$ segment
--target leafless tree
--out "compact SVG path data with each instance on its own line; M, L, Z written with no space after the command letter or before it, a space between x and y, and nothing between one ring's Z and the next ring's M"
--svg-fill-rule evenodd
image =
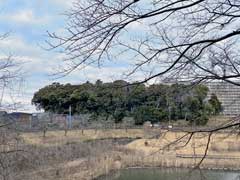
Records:
M65 31L60 34L54 33L48 33L50 40L47 41L50 50L55 49L65 53L64 63L66 63L64 67L61 71L64 75L70 73L74 70L83 68L86 66L96 64L100 66L107 60L123 61L130 64L127 75L131 75L139 71L143 71L147 72L146 77L139 83L144 83L157 78L164 80L174 79L196 83L209 80L222 80L236 85L240 85L239 81L240 75L239 71L240 65L239 53L238 49L239 45L240 29L239 23L240 17L240 0L92 0L86 1L76 0L73 4L72 9L66 13L68 19ZM209 141L210 141L212 133L220 130L239 126L239 119L237 118L229 124L209 130ZM190 139L195 132L188 132ZM206 149L205 158L208 148L208 146Z
M1 113L0 122L0 179L6 180L9 179L14 179L14 173L18 167L18 160L22 158L21 154L23 150L19 147L19 143L20 139L19 139L15 124L15 119L4 116L4 113ZM17 104L16 102L10 103L3 100L6 95L6 91L10 91L15 90L17 82L21 81L23 76L21 69L21 64L16 61L12 55L0 56L0 107L1 111L5 111L12 110ZM4 42L4 39L8 37L8 33L0 36L0 40Z
M48 41L51 49L58 49L66 53L65 61L67 64L62 72L69 73L75 69L82 68L87 65L96 63L100 66L107 59L120 61L123 57L133 65L128 74L133 74L140 70L145 70L149 73L142 82L146 82L155 78L179 78L182 80L189 80L200 81L212 79L224 80L236 84L235 80L239 78L240 74L236 71L239 67L239 58L231 59L232 67L230 72L228 67L224 73L218 70L224 62L216 63L209 54L210 51L219 51L223 52L222 45L232 44L232 49L237 49L238 45L238 39L240 32L238 23L240 2L235 0L219 0L215 1L211 0L152 0L148 1L144 0L102 0L76 1L71 10L67 13L68 21L65 32L59 35L55 33L49 33L49 37L53 40Z

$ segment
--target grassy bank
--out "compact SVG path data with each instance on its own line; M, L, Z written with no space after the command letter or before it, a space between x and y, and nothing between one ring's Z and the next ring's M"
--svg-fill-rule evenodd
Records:
M28 150L32 152L31 157L26 167L32 167L21 170L22 175L15 179L32 179L40 180L47 179L54 180L58 179L65 180L69 179L84 180L92 179L104 174L106 174L113 170L131 167L178 167L191 168L196 166L202 160L208 140L208 134L201 133L193 135L190 141L189 136L185 136L184 132L171 132L148 129L135 129L131 130L101 130L97 131L93 130L85 130L83 134L81 131L69 131L66 137L64 131L57 131L47 132L46 137L41 133L25 133L21 134L24 144ZM220 169L240 169L240 147L239 138L237 134L222 133L212 134L207 155L201 165L201 168ZM141 137L142 139L135 140L125 145L117 141L122 138L136 138ZM33 163L38 161L38 165ZM159 137L157 138L149 138L151 137Z

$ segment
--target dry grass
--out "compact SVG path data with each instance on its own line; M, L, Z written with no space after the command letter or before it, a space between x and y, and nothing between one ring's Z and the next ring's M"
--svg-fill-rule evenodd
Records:
M210 117L209 122L208 120L207 126L212 126L210 127L215 126L219 126L228 122L231 121L232 117L222 116L223 115L220 115L216 116Z
M128 131L122 130L98 130L96 133L95 130L85 130L83 135L81 131L69 131L66 137L64 131L52 131L47 132L47 136L43 139L43 133L24 133L21 136L28 145L34 145L35 149L39 149L38 155L45 158L48 157L54 157L47 152L54 152L57 160L59 161L54 162L54 166L50 165L44 166L38 170L35 170L28 176L37 177L42 180L40 177L45 177L42 179L57 179L64 180L68 179L75 180L87 180L109 172L111 170L128 167L138 166L147 167L193 167L201 158L182 158L177 155L203 155L207 141L207 134L197 134L193 136L191 141L184 148L178 148L186 143L187 137L178 143L168 147L168 145L175 141L185 134L181 132L167 132L162 131L161 135L158 139L146 138L157 132L148 132L152 130L133 129ZM211 159L206 158L201 167L210 168L240 168L240 163L239 159L226 159L229 157L240 157L240 143L238 143L238 136L235 134L230 135L227 133L220 133L216 134L213 134L210 145L208 155L214 155L222 158ZM90 141L95 139L120 138L127 138L131 138L142 137L143 139L136 140L126 145L116 146L110 141L97 141L94 143L87 143L84 145L83 141ZM58 159L64 154L69 155L61 160ZM79 154L80 148L83 152L83 155ZM82 150L86 147L86 151ZM47 162L45 159L43 162Z
M144 137L145 135L143 130L141 129L130 129L126 131L126 130L119 129L117 130L112 129L110 130L96 130L98 131L92 130L84 130L83 134L81 130L76 130L68 131L66 137L64 131L49 131L46 133L46 137L43 137L43 132L31 133L24 133L20 135L26 144L42 146L49 146L62 145L68 143L75 143L98 139L113 138L131 138Z
M127 147L132 150L139 150L143 151L146 155L153 154L159 152L163 153L167 153L175 156L179 154L188 155L204 155L205 151L208 140L208 133L199 133L194 135L186 146L184 146L188 140L190 136L186 136L186 137L180 141L177 140L185 135L185 133L179 132L167 132L162 134L159 139L140 139L128 144ZM208 152L208 155L212 155L222 157L240 157L240 148L239 135L235 134L221 133L217 133L212 135ZM169 146L171 143L176 141L177 142ZM147 146L146 144L147 141Z

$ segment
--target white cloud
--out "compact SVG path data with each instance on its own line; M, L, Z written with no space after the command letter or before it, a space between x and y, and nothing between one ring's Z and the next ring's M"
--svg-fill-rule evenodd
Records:
M35 18L33 14L33 11L29 10L24 10L26 11L21 11L16 13L16 14L11 15L10 18L11 19L15 22L26 23L30 23L34 22Z
M70 8L72 6L73 2L77 1L75 0L48 0L51 2L57 5L64 6L62 7Z
M33 45L26 42L20 37L15 36L11 36L6 39L0 41L0 50L3 51L12 53L16 55L29 54L27 55L38 54L39 52L39 47Z
M144 74L140 72L137 73L130 77L127 77L123 74L126 73L127 69L126 67L121 67L117 66L113 67L104 67L100 68L91 66L86 67L86 68L79 71L78 70L74 71L66 77L58 80L62 83L66 83L79 84L84 82L89 81L93 83L97 80L100 79L104 82L110 82L121 79L132 82L132 81L143 80L144 78Z
M1 20L5 20L16 23L20 25L24 25L28 24L33 25L41 25L43 23L48 23L46 22L50 21L50 17L46 16L40 17L41 16L37 17L34 13L33 10L29 9L23 9L25 10L20 10L13 13L3 14L0 17Z

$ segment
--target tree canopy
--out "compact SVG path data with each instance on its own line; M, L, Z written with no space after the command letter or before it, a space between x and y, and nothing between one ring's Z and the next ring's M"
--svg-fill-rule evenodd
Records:
M162 84L155 84L148 86L141 84L128 86L128 82L121 80L113 81L115 82L104 83L99 80L94 84L88 82L78 85L64 84L54 83L43 88L34 94L32 102L39 109L43 109L46 111L56 113L68 113L69 107L70 105L73 113L76 114L86 113L94 115L95 117L100 116L104 117L106 120L110 118L114 120L117 123L122 121L125 116L130 116L135 118L135 124L141 124L148 120L154 123L171 119L172 120L177 120L181 119L203 125L210 115L215 115L220 113L221 109L221 104L218 100L216 95L212 95L210 99L207 101L208 88L203 85L199 85L192 87L181 84L174 84L170 85Z

